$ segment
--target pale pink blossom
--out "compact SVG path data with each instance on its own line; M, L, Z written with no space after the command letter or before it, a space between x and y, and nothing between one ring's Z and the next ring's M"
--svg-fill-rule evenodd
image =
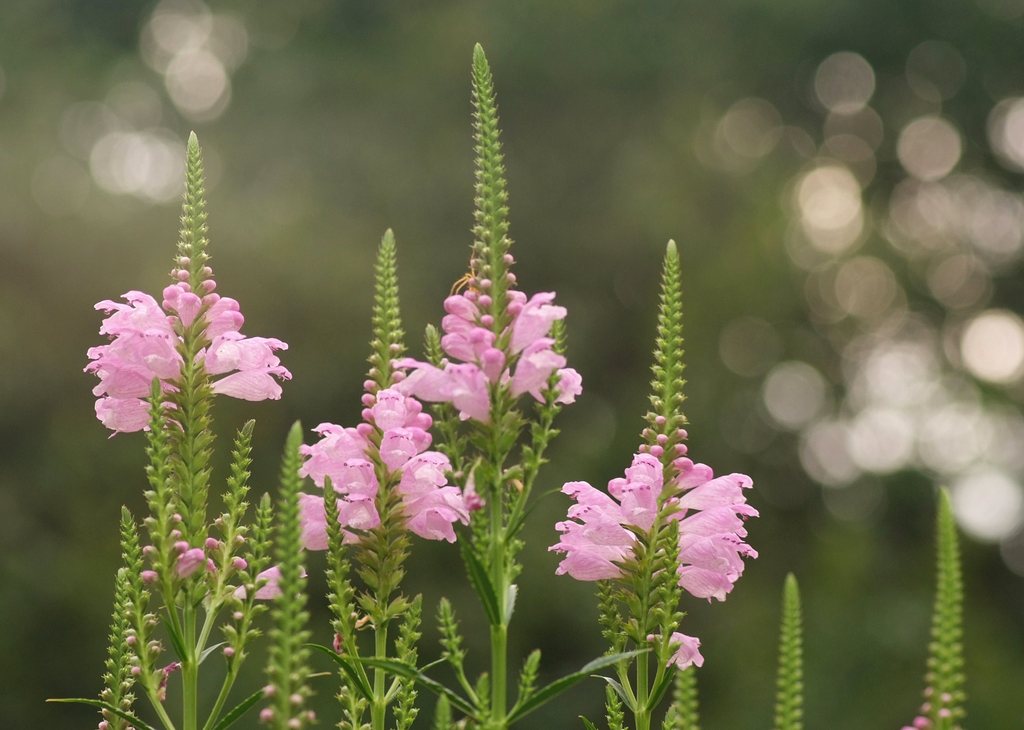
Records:
M510 348L514 354L522 351L539 339L546 338L550 332L553 323L566 317L567 311L564 307L552 305L555 296L555 292L542 292L533 295L522 307L515 319L512 328Z
M537 401L543 401L542 391L546 388L551 375L557 370L565 366L566 358L553 350L554 340L542 338L534 341L523 350L520 356L510 383L510 390L513 395L520 395L524 393L530 393Z
M322 423L312 430L320 435L320 440L316 444L300 446L300 454L305 458L299 472L301 477L311 477L317 486L324 487L324 478L329 476L334 480L336 474L341 471L349 459L364 459L370 443L365 435L355 428L345 428L331 423Z
M582 393L582 376L574 368L562 368L558 370L558 394L555 400L556 403L565 404L571 404L575 402L576 397Z
M670 645L677 648L668 663L669 667L674 664L678 669L682 670L691 666L702 667L704 662L704 658L699 651L701 643L699 638L688 636L679 632L672 632L670 639Z
M282 592L279 584L281 577L280 567L275 565L259 573L256 577L255 581L258 586L263 581L263 585L258 588L253 597L258 600L270 600L275 599L280 596ZM239 586L234 592L234 596L240 600L244 600L247 594L244 586ZM303 578L307 578L307 572L303 566L299 575Z
M282 394L278 380L290 380L290 373L273 353L288 347L281 340L245 337L237 331L244 320L235 301L211 293L202 298L193 293L187 283L178 283L164 288L162 306L148 294L132 291L124 295L126 304L105 300L95 306L108 315L101 325L100 333L111 338L108 344L90 348L87 353L90 360L84 371L96 374L100 381L92 392L101 399L96 404L97 417L114 432L138 431L148 427L148 407L143 399L150 395L154 381L159 381L165 391L174 389L184 363L179 351L183 330L203 316L205 333L212 343L196 356L209 374L226 376L212 382L212 392L247 400L277 399Z
M568 482L562 490L578 502L569 508L567 521L555 524L561 540L549 550L566 554L556 572L582 580L599 580L621 576L620 563L631 555L635 536L626 526L645 531L650 529L658 510L658 500L666 486L674 490L670 500L677 510L671 518L679 521L679 585L697 598L724 600L744 570L744 558L757 558L757 552L743 541L747 535L744 519L759 515L747 502L744 491L752 486L751 478L740 474L732 474L715 479L709 467L681 457L673 463L679 469L672 483L665 485L663 464L651 454L639 453L623 477L610 480L607 495L584 482Z

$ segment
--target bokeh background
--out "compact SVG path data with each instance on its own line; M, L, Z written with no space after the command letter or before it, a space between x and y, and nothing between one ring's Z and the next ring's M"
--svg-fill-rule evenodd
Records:
M257 417L256 484L270 490L288 423L355 422L368 336L371 258L386 226L397 232L407 330L439 320L441 300L466 263L472 189L468 70L473 42L483 42L494 67L503 117L519 278L527 291L554 290L569 308L570 362L585 375L585 396L565 413L542 488L581 478L602 485L627 465L641 427L660 261L667 238L679 240L684 266L692 454L721 471L744 471L756 479L749 541L761 552L725 604L688 603L685 630L703 639L702 702L708 728L763 728L770 724L779 593L787 570L798 574L806 601L807 727L845 729L900 727L919 704L932 594L934 490L948 484L964 536L970 728L1019 728L1024 720L1024 418L1024 281L1020 269L1024 246L1024 0L857 0L715 3L522 0L514 3L293 0L287 3L4 0L0 9L0 727L19 729L90 727L89 709L42 704L45 697L91 695L99 689L120 503L142 509L142 441L136 434L111 438L94 418L84 351L98 342L96 300L163 286L175 242L185 137L194 127L206 149L213 259L222 291L242 301L249 334L280 337L292 344L284 360L295 376L280 403L218 403L218 427L225 436L246 418ZM600 653L592 587L552 575L558 558L545 550L566 503L555 496L531 518L512 654L541 646L549 679ZM453 595L468 632L483 625L451 547L419 542L407 585L433 606L442 591ZM524 723L535 728L578 727L577 714L597 716L603 691L594 681ZM317 695L324 726L334 721L329 680ZM312 599L316 636L328 640L324 601ZM314 591L323 586L316 555L311 561ZM437 656L428 630L422 656Z

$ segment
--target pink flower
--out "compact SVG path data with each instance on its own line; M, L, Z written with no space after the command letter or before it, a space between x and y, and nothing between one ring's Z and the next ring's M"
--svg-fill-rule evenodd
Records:
M522 352L511 380L510 389L513 395L519 395L529 392L537 401L543 401L542 391L547 385L552 374L567 363L565 357L555 352L552 348L554 340L542 338L534 341Z
M200 548L190 548L179 555L175 565L175 572L179 578L187 578L194 574L198 569L206 564L206 556L204 550Z
M551 305L556 293L550 292L543 292L536 294L523 304L513 323L510 347L513 354L522 351L539 339L547 337L554 322L566 318L567 311L564 307Z
M159 379L165 391L174 389L183 363L179 350L182 340L181 332L202 316L206 324L205 333L212 344L197 355L210 375L226 375L212 383L213 392L247 400L277 399L282 394L278 380L290 380L290 373L272 352L287 348L286 344L276 339L246 338L237 331L244 320L235 301L211 293L200 299L186 283L177 283L164 288L162 306L146 293L132 291L124 295L127 304L105 300L95 306L108 315L101 325L100 333L111 338L108 344L90 348L87 353L90 360L84 371L96 374L100 381L92 392L101 399L96 404L97 416L105 426L116 432L138 431L148 428L148 406L144 400L150 393L153 381Z
M331 477L332 481L336 481L336 476L344 467L346 462L351 459L363 459L369 446L369 440L355 428L345 428L331 423L322 423L312 430L322 436L316 444L300 446L300 454L306 458L300 468L300 476L312 478L317 486L324 487L324 477Z
M402 494L407 529L426 539L455 541L454 522L468 523L468 511L459 488L447 486L447 472L452 468L446 456L428 450L432 437L425 429L432 422L418 401L397 388L389 388L364 396L366 422L353 429L323 423L315 430L323 436L318 444L300 447L306 460L300 470L302 476L312 476L318 486L324 486L328 477L338 494L338 521L343 526L345 542L355 542L360 538L349 530L369 530L381 524L376 505L379 483L375 460L391 484L397 475L396 489ZM310 495L300 495L303 544L307 549L318 550L328 547L323 498ZM376 430L379 435L379 447L368 437Z
M279 583L281 578L280 567L275 565L259 573L256 577L256 583L258 584L262 581L267 581L255 591L254 598L258 600L270 600L279 597L282 593ZM234 592L235 597L242 600L246 599L246 590L244 586L239 586ZM307 575L305 568L302 568L300 576L304 578L308 576Z
M607 495L584 482L569 482L563 488L563 492L575 498L577 504L569 508L567 521L555 524L561 540L548 549L566 554L555 573L568 574L579 580L600 580L621 576L619 564L630 555L635 536L626 526L645 531L651 528L658 510L658 500L665 488L671 488L676 495L669 498L679 510L672 518L679 520L679 585L696 597L723 600L744 571L744 557L757 558L757 552L743 541L747 534L743 520L759 515L747 502L743 491L753 486L750 478L738 473L714 479L709 467L681 457L673 463L679 471L671 483L664 484L664 466L654 455L641 453L635 456L624 477L609 481Z
M682 670L692 666L703 667L704 659L699 650L701 642L698 638L689 636L678 632L672 632L670 642L672 646L678 646L678 648L669 661L668 666L674 664L678 669Z
M565 357L553 350L554 341L548 337L553 324L567 315L564 307L553 305L554 293L539 293L528 299L524 293L513 289L506 292L511 325L499 332L495 329L490 295L473 290L448 297L444 304L442 348L447 355L460 362L450 363L446 360L439 366L406 358L396 361L393 366L408 371L406 379L396 387L403 393L426 401L451 403L459 410L461 419L471 419L486 423L490 420L490 385L507 385L514 396L529 393L539 401L551 375L558 370L560 385L556 403L571 404L581 392L581 378L575 370L565 368Z
M562 533L559 542L548 550L566 554L556 570L557 575L568 574L580 581L590 581L614 578L622 574L618 564L631 554L634 536L622 526L626 521L620 505L604 493L596 489L586 482L571 482L563 485L562 492L574 498L577 504L569 508L567 520L556 524L556 530Z
M582 377L575 369L569 368L563 368L558 371L558 395L555 400L556 403L567 404L571 404L575 402L575 398L582 393Z

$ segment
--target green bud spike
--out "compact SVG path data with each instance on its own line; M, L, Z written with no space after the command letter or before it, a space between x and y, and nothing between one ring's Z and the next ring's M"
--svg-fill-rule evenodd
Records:
M643 431L645 439L651 447L656 444L658 435L668 436L668 440L663 445L667 464L675 456L673 446L679 441L678 430L684 426L686 421L682 408L685 397L683 391L685 383L684 379L681 274L678 254L675 241L669 240L664 259L652 374L651 410L645 415L649 427Z
M937 517L937 586L931 633L926 681L927 685L925 701L930 707L927 715L937 730L949 730L962 726L966 715L965 706L963 642L963 605L964 595L957 530L947 491L941 489Z
M776 704L774 730L803 730L803 682L801 609L798 585L794 576L790 573L786 579L783 594Z
M512 242L509 237L508 196L493 78L487 59L481 46L476 44L473 55L472 74L473 129L475 157L475 204L472 255L469 273L479 281L488 280L492 283L486 293L492 297L491 314L495 317L494 332L500 332L507 325L506 300L508 264L504 261Z
M371 344L372 351L368 361L371 366L369 377L381 388L386 388L391 384L392 376L391 361L402 356L405 348L400 312L396 243L392 230L388 229L382 238L375 267L375 289L372 319L373 337Z
M178 244L178 255L189 260L187 265L183 265L181 261L176 261L174 269L186 269L189 273L189 283L193 290L201 294L201 283L208 277L203 275L202 270L208 263L209 257L206 251L208 244L208 234L202 153L194 130L189 136L187 145L186 184L182 208L180 238Z
M300 464L299 447L302 442L301 424L295 423L288 434L282 462L277 514L277 533L275 545L275 559L280 572L278 586L282 594L276 599L272 610L273 628L270 633L270 646L267 670L268 682L273 689L270 698L272 713L271 727L281 730L308 725L308 716L303 706L311 694L307 679L309 675L308 613L305 609L306 598L298 496L301 489L302 480L298 473Z
M699 711L698 692L695 668L691 666L684 670L677 672L674 682L673 701L666 715L663 726L664 730L699 730Z

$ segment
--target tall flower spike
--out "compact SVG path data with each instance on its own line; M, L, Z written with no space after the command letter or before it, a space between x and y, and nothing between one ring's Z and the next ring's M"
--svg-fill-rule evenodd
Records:
M680 431L687 424L682 408L685 398L683 390L685 383L684 377L681 273L676 243L670 239L667 245L663 266L654 358L652 366L652 392L650 397L651 409L645 416L649 426L642 432L647 445L657 457L659 448L668 456L666 462L673 458L675 445L686 435Z
M700 730L698 692L695 667L690 667L677 673L674 681L673 698L672 704L667 712L663 726L664 730Z
M270 632L271 645L267 670L270 705L261 712L261 719L277 730L292 730L311 724L312 716L302 708L312 692L307 683L309 650L306 644L309 638L305 588L306 581L302 561L301 530L299 516L299 494L301 485L299 447L302 442L301 424L295 423L289 432L282 462L275 557L279 571L278 588L281 594L276 600L272 613L274 628Z
M392 360L403 356L405 348L404 341L404 332L401 326L396 246L394 235L392 229L387 229L381 241L375 268L375 289L372 319L373 339L371 343L372 352L368 359L370 364L369 379L375 382L378 389L388 388L393 382Z
M201 149L196 135L193 130L189 136L187 145L186 188L181 219L181 227L178 247L179 259L175 265L188 272L188 281L193 291L202 294L200 288L207 277L202 271L210 259L206 252L208 241L207 215L204 182L204 170Z
M506 293L514 278L510 279L508 254L512 242L509 237L508 196L493 76L485 54L480 44L474 46L472 69L473 130L475 158L475 202L471 272L476 281L472 283L491 298L490 313L494 320L491 331L499 334L508 324L507 300Z
M780 642L774 730L803 730L803 676L801 608L798 585L794 576L790 573L785 580L782 605L782 617L780 631Z
M962 727L966 716L965 706L963 642L963 584L957 531L947 492L941 489L937 517L937 585L927 666L925 697L919 715L912 724L912 728L929 728L933 730L951 730Z

